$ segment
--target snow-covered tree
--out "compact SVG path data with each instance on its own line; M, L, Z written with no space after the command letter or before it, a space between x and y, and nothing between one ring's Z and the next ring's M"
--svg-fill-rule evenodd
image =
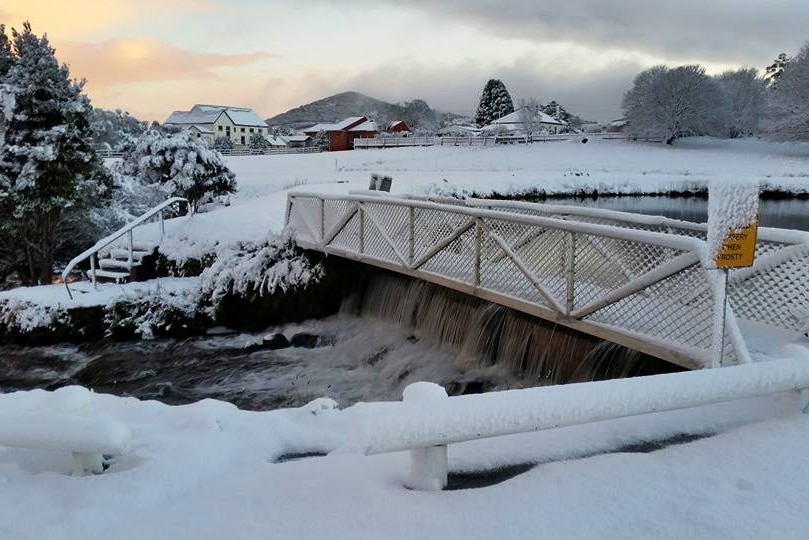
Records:
M698 65L690 65L671 68L662 65L647 69L636 77L632 88L624 94L623 108L630 125L631 133L636 136L658 136L663 138L667 144L672 144L675 139L686 136L701 135L720 135L725 124L726 112L725 101L717 81L707 75L704 68Z
M119 109L114 111L95 108L91 114L92 143L97 148L103 148L115 151L122 151L130 147L139 136L148 129L148 123L140 120Z
M490 79L485 86L481 96L475 119L477 126L482 127L489 124L495 120L514 112L514 105L511 97L503 82L497 79Z
M14 97L10 87L3 82L13 63L11 43L5 31L5 26L0 23L0 146L4 144L5 128L12 113L14 102Z
M756 132L765 106L766 83L758 74L757 70L753 68L744 68L737 70L724 72L716 78L722 90L726 104L726 134L731 138L735 138Z
M59 64L46 36L38 37L31 30L30 24L26 22L21 33L12 29L12 64L0 82L11 94L13 104L5 128L5 142L0 149L0 258L5 268L19 271L24 281L30 283L51 283L56 254L61 246L73 239L67 225L81 224L91 209L104 203L111 190L111 177L90 144L90 101L82 92L84 82L71 81L68 66Z
M776 87L779 80L790 60L786 53L780 53L773 63L766 68L764 79L770 87Z
M540 126L538 118L538 113L540 110L540 105L538 100L532 96L527 98L520 98L518 101L519 118L526 136L530 138L534 134L539 130Z
M250 136L248 143L249 148L254 151L265 151L270 145L270 144L266 137L261 134L254 134Z
M209 149L204 143L185 132L167 134L154 130L149 130L140 137L131 151L125 154L117 172L137 179L145 185L161 185L168 196L178 196L187 198L194 209L215 197L235 192L236 188L235 175L228 168L217 151Z
M327 151L329 148L329 139L328 135L325 131L321 130L321 131L317 133L312 142L314 147L324 151Z
M228 151L234 149L234 144L230 137L222 136L217 136L213 142L213 148L218 151Z
M778 80L778 84L769 92L764 124L766 130L773 139L790 141L809 140L809 42L802 47L798 54L789 61Z

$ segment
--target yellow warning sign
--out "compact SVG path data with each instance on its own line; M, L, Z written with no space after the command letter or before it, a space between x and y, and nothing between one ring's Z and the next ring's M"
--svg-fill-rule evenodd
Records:
M727 234L715 259L715 264L717 268L739 268L752 266L754 262L757 236L757 223L753 222L750 226L738 229L729 229Z

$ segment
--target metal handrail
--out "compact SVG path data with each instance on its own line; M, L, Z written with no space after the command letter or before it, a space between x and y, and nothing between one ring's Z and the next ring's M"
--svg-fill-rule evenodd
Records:
M95 262L95 258L99 252L123 236L128 234L129 263L131 264L133 259L133 247L134 241L132 233L133 229L143 224L151 218L159 214L161 239L163 238L165 231L163 212L166 208L176 203L182 202L189 203L188 199L181 197L172 197L142 215L111 234L98 241L92 246L71 260L60 275L71 300L73 296L68 283L67 278L74 268L80 263L89 258L91 262L91 279L93 286L97 287ZM193 215L193 207L190 207L190 215Z

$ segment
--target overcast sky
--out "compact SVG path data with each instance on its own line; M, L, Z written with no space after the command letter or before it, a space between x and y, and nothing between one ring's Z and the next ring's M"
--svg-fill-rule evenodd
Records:
M72 76L88 78L87 89L96 106L124 109L141 118L164 120L173 109L187 109L196 102L251 106L264 118L340 91L353 90L390 101L421 98L440 110L472 114L487 78L502 78L514 98L533 96L544 102L555 99L583 118L605 121L620 115L620 97L640 70L655 64L702 63L712 73L739 66L766 67L779 52L795 53L809 37L809 0L416 0L1 0L0 23L16 27L29 18L36 33L48 33L59 59L71 65Z

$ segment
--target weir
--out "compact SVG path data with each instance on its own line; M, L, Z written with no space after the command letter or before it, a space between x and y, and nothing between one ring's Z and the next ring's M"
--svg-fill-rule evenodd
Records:
M312 193L290 193L285 219L301 247L353 259L504 306L601 340L606 340L692 369L751 362L750 352L741 330L798 335L806 330L809 319L809 234L796 231L760 228L754 267L730 272L726 287L721 271L709 268L706 244L707 225L613 211L504 201L410 199L374 194L328 195ZM722 309L726 291L729 299L728 310Z
M372 272L358 293L344 303L342 311L353 315L390 322L410 331L419 339L426 338L453 352L460 368L484 368L495 365L502 366L530 385L562 384L638 376L674 371L678 367L656 358L540 318L530 316L503 306L420 280L381 270Z

